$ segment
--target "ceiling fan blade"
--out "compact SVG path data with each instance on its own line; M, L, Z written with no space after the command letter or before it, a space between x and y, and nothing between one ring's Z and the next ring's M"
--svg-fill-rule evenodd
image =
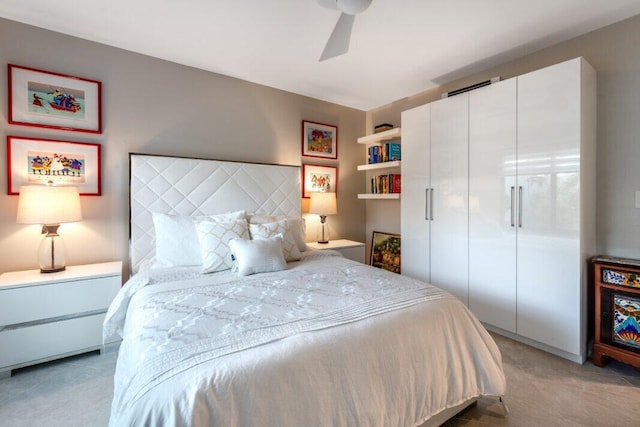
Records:
M349 50L350 40L352 30L355 16L342 13L334 28L322 54L320 57L319 61L323 61L327 59L332 58L344 54Z

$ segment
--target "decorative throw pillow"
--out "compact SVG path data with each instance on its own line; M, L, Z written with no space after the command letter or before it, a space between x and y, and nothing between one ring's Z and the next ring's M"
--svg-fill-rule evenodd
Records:
M195 226L200 243L202 262L202 273L210 273L225 270L233 267L233 262L231 256L231 250L228 242L233 239L250 239L247 220L243 219L242 220L224 221L218 221L196 220Z
M283 252L286 261L296 261L301 259L301 254L294 237L295 229L288 220L279 220L281 221L263 224L249 224L251 238L255 240L260 239L264 239L272 237L278 234L281 234L283 238Z
M247 219L250 224L263 224L277 222L283 220L287 220L287 226L291 231L298 247L300 252L310 250L305 242L306 234L306 224L304 218L287 216L266 215L256 214L247 214Z
M239 219L244 219L246 214L244 210L235 212L217 215L205 216L195 216L173 215L157 213L152 214L155 231L155 255L156 265L165 267L178 266L198 266L202 264L201 250L199 241L193 220L228 221Z
M238 273L244 276L259 273L277 271L286 269L286 262L283 255L282 245L283 241L281 234L266 239L252 240L232 239L229 243L231 250L235 257L238 268Z

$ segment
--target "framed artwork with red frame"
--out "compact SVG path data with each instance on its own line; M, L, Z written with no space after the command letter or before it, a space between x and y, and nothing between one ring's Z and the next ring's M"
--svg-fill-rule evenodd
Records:
M9 124L31 126L98 134L102 132L101 109L101 82L83 78L8 64L8 75Z
M336 126L302 120L302 156L313 157L318 157L328 159L337 159L338 129Z
M322 165L302 164L302 190L303 198L310 198L310 193L315 192L330 192L337 193L337 186L338 172L337 167Z
M8 195L18 195L22 185L31 185L44 184L51 182L57 185L70 185L78 187L80 195L101 196L101 144L86 143L7 136L7 147Z

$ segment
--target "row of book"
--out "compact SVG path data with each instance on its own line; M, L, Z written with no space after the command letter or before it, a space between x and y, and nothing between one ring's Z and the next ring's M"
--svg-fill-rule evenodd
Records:
M397 142L390 142L380 145L374 145L368 147L368 164L373 164L392 161L401 160L401 145Z
M385 175L378 175L371 178L370 189L372 194L382 194L397 193L401 193L401 174L387 174Z

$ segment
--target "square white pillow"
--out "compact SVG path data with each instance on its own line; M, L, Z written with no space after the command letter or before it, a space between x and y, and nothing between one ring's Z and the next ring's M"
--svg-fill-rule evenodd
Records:
M263 224L249 224L250 233L253 240L270 238L281 233L283 240L283 250L285 261L296 261L301 259L301 254L296 242L294 235L299 226L295 223L288 220L279 220L281 221Z
M221 221L195 220L195 227L200 243L202 263L202 273L210 273L229 269L233 267L233 262L231 256L231 250L228 242L233 239L250 239L247 220Z
M198 266L202 264L201 250L199 241L194 224L194 220L227 221L245 218L246 213L244 210L235 212L217 215L205 216L195 216L173 215L158 213L153 213L152 216L155 232L155 257L156 265L167 267L176 266Z
M252 240L232 239L229 243L232 252L236 259L239 274L244 276L259 273L277 271L286 269L286 262L283 255L282 244L283 240L281 235L277 235L266 239Z
M265 215L257 214L247 214L247 219L250 224L263 224L281 221L282 220L286 220L295 240L299 250L301 252L309 250L309 249L305 241L306 237L306 223L304 218L287 216Z

